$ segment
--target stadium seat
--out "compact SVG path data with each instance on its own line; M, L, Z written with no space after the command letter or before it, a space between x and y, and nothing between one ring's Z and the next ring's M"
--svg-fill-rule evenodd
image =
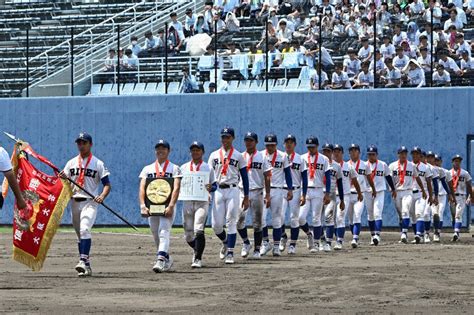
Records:
M250 83L248 90L249 91L256 92L254 91L259 91L261 90L262 82L261 80L252 80Z
M146 87L143 92L145 94L153 94L157 93L156 91L157 83L153 82L148 82L150 83L147 83Z
M157 85L156 89L156 93L161 94L165 94L166 90L165 89L165 83L163 82L158 82Z
M109 95L116 94L116 90L114 90L115 84L111 83L108 83L104 84L100 92L100 95Z
M235 92L239 91L239 81L234 80L232 81L228 81L228 92L232 93Z
M286 89L287 81L287 79L283 78L281 79L276 79L274 85L273 84L271 88L269 86L269 90L272 91L281 91Z
M298 88L298 90L310 90L310 79L302 79L301 81L300 79L300 84Z
M128 95L133 94L134 89L135 87L135 83L130 82L128 83L124 83L122 86L122 90L120 92L121 95Z
M92 84L90 92L90 95L99 95L102 87L102 84Z
M291 79L288 79L287 86L286 85L286 90L297 90L300 84L300 83L299 79L295 78Z
M168 93L171 94L175 94L179 93L180 86L180 82L173 81L168 84Z
M247 92L249 91L249 87L251 82L250 80L243 80L239 82L238 88L239 92L243 92L241 93Z
M146 83L136 83L135 88L136 89L134 89L132 94L136 95L140 94L144 94L144 91L146 87Z

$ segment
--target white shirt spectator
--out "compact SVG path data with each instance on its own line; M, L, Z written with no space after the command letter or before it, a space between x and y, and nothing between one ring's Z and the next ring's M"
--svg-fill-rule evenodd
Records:
M380 58L380 59L376 61L376 72L387 69L386 68L386 66L384 62L384 58ZM369 67L369 71L372 71L373 73L374 67L374 63L373 59L370 63Z
M417 61L425 72L427 72L431 71L431 57L428 53L424 59L422 56L420 56L417 59Z
M450 26L452 25L456 26L456 30L461 30L463 29L463 25L462 21L461 21L458 16L455 21L453 21L450 19L446 20L444 24L444 31L447 31Z
M456 55L461 56L461 53L463 50L468 51L470 57L471 55L471 46L466 42L468 41L464 40L463 43L459 44L458 49L456 51Z
M384 59L385 58L391 58L395 55L396 51L395 50L395 46L391 43L390 43L386 45L384 44L382 44L380 48L380 51Z
M169 29L172 25L178 32L183 32L183 26L181 22L177 20L175 21L173 22L172 20L170 24L169 25Z
M474 58L470 57L468 57L468 60L461 59L461 68L463 71L466 70L474 70Z
M152 36L150 39L146 38L145 37L145 42L142 48L143 49L150 49L159 47L163 47L163 41L160 37Z
M193 14L190 16L186 15L185 20L185 26L184 26L187 31L190 31L192 26L193 28L197 20L197 16L194 14Z
M408 63L410 59L408 56L404 55L402 56L404 57L399 57L398 55L393 58L393 63L394 67L398 68L400 70L404 68Z
M344 66L347 73L350 77L352 77L358 74L360 70L361 65L361 61L358 59L351 60L350 58L346 58L343 63L343 67Z
M367 85L372 88L373 87L374 79L373 72L369 71L366 73L365 74L362 70L357 77L357 82L358 80L359 84Z
M441 24L441 21L442 11L438 4L438 2L433 9L433 23L436 24ZM429 9L425 10L425 21L431 23L431 10L428 8Z
M336 85L342 85L345 80L345 86L343 87L350 89L351 87L350 81L348 76L346 72L342 71L341 72L339 76L337 73L338 72L333 72L332 77L332 83Z
M366 48L362 46L359 50L358 55L359 59L363 59L362 60L366 59L369 55L374 53L374 49L372 45L370 45Z
M451 82L450 73L445 70L443 70L443 74L441 76L438 71L434 71L433 76L433 83L438 84L445 84L449 82Z
M425 76L424 72L421 68L417 67L417 68L409 70L408 75L409 84L413 86L420 87L424 86L425 84Z
M403 31L398 35L396 34L393 35L392 42L394 45L399 46L402 41L407 40L407 33Z
M125 67L132 68L136 68L138 67L138 63L139 61L137 56L133 54L129 57L125 55L123 58L123 64Z
M132 50L132 53L137 56L138 56L138 55L141 51L142 49L137 42L133 42L132 40L132 43L126 48Z
M387 74L386 78L389 84L395 84L395 80L400 80L401 78L401 72L399 69L395 68L392 68L394 69L388 71ZM398 85L399 88L401 85L401 81Z
M438 60L438 63L444 66L445 70L450 70L454 72L459 72L460 70L460 69L456 63L451 57L447 57L446 61L444 61L441 59Z
M421 14L425 11L424 4L423 2L419 0L416 0L409 5L410 9L410 11L414 14Z
M318 89L319 87L319 75L317 70L314 70L314 71L311 76L311 79L313 84L313 88ZM328 82L329 80L326 72L322 71L321 72L321 85Z

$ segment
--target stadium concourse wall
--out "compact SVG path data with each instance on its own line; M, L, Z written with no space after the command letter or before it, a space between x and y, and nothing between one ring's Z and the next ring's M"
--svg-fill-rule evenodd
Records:
M274 132L278 135L281 149L282 140L287 133L294 133L298 140L297 150L301 153L305 152L304 139L309 135L316 135L321 143L328 141L340 143L346 148L351 142L360 144L365 156L365 147L370 144L378 145L381 160L388 162L396 160L396 148L401 145L411 146L416 145L439 152L445 158L444 166L448 168L451 155L455 153L466 155L466 135L474 133L474 88L435 88L431 89L395 89L308 92L279 92L246 94L131 96L84 97L22 98L0 100L0 113L1 131L7 131L31 143L38 153L42 154L61 167L71 158L77 154L74 139L81 130L92 134L94 139L93 153L106 163L111 173L112 192L106 202L135 224L147 224L146 220L140 217L138 198L139 174L144 165L154 162L154 145L159 138L165 138L172 144L171 161L180 164L189 160L188 147L192 140L202 141L206 148L206 159L210 151L219 147L219 131L224 126L233 126L236 132L235 147L243 151L243 134L249 130L256 131L262 140L266 132ZM398 226L398 221L393 205L387 193L384 214L384 226ZM106 225L116 225L122 223L102 207L95 223ZM12 198L10 194L0 215L0 224L12 223ZM0 144L11 152L14 144L5 137L0 136ZM63 223L71 223L69 208L63 218ZM175 220L176 226L182 223L180 208ZM445 212L445 222L449 221L449 210ZM463 223L467 225L467 214ZM264 148L261 140L259 148Z

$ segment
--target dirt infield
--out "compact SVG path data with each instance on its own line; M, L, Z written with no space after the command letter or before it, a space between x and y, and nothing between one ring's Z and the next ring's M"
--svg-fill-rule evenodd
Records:
M42 272L34 273L9 258L11 253L11 235L0 233L0 312L41 313L168 313L183 312L196 314L203 313L308 313L312 314L341 313L375 314L380 313L407 314L473 314L474 292L472 285L474 278L474 239L464 233L460 243L450 244L447 233L443 244L401 245L397 243L398 233L385 233L382 246L368 247L367 233L363 233L363 245L355 250L349 249L346 242L345 250L339 252L308 254L304 240L300 241L297 256L289 257L285 254L279 258L268 257L260 261L242 260L239 256L234 266L224 266L218 258L219 244L216 237L208 238L204 261L206 267L200 270L191 269L191 252L181 236L172 238L172 253L175 263L170 273L156 274L151 271L154 254L152 238L148 235L93 234L92 266L95 276L85 279L77 278L74 268L77 259L75 238L72 233L58 233Z

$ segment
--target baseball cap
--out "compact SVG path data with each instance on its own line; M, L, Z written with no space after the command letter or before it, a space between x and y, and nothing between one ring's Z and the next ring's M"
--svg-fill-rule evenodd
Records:
M333 145L329 143L325 143L322 147L322 150L328 150L332 151L334 149Z
M416 153L422 154L422 151L420 147L416 146L412 148L411 153L418 152Z
M422 149L421 154L422 156L426 157L426 151L423 151Z
M334 150L341 150L339 151L344 152L343 146L339 144L334 144L333 149Z
M408 151L407 147L403 146L401 146L400 148L399 146L397 153L399 154L403 152L407 153Z
M85 132L80 132L78 136L75 141L77 143L79 141L85 141L91 143L92 143L92 136Z
M159 139L155 146L155 149L160 148L158 147L162 146L168 149L169 151L170 149L170 145L166 140L160 139Z
M430 150L426 152L426 156L428 157L432 156L433 157L437 156L436 155L433 151Z
M313 136L309 136L306 140L306 146L309 147L314 147L320 144L319 143L319 142L317 137Z
M194 140L190 146L190 150L192 150L194 148L198 148L202 150L202 151L206 151L204 150L204 146L201 142L195 141Z
M452 161L457 160L455 159L459 159L461 162L463 160L462 156L458 154L457 154L452 157Z
M296 137L294 135L290 134L289 134L285 137L284 142L290 141L290 140L294 142L295 144L296 142Z
M275 134L271 133L269 134L267 134L264 139L264 143L265 145L276 144L278 143L277 138L277 136Z
M354 150L358 150L360 153L360 146L357 144L352 143L349 147L349 151Z
M230 136L234 138L235 138L235 133L233 128L231 127L224 127L221 131L221 137L224 136Z
M376 146L374 145L369 145L367 148L367 153L369 154L374 153L378 153L378 150Z
M436 161L437 160L442 161L442 156L440 154L435 154L434 156Z
M463 51L462 49L460 53L463 54L464 54L468 55L469 53L467 50L463 49Z
M258 142L258 137L256 133L252 132L251 133L250 131L245 134L244 140L253 140L257 142Z

